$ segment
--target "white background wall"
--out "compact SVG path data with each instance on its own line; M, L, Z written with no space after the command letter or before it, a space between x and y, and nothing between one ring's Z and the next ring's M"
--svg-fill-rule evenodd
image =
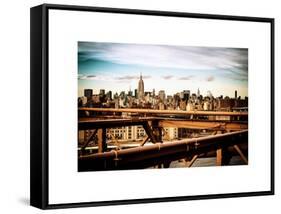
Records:
M29 8L36 5L43 3L43 1L31 0L22 1L18 0L1 1L0 12L0 55L0 95L1 99L0 122L1 143L0 156L0 213L39 213L44 212L30 206L29 205ZM111 7L131 8L176 11L203 13L235 15L251 16L272 17L276 19L276 79L276 128L276 196L238 198L195 201L162 203L120 206L115 206L92 208L87 208L56 210L48 211L51 213L90 213L94 212L99 213L147 213L151 212L164 213L186 212L193 213L236 213L240 212L247 213L262 212L278 213L281 208L280 202L281 200L280 169L280 163L281 159L279 153L281 147L279 142L281 137L280 130L280 112L281 104L280 93L281 89L280 85L280 55L281 17L279 1L277 0L258 1L242 0L208 0L210 1L196 0L192 1L186 0L170 0L166 1L162 0L139 0L135 1L123 0L102 0L96 1L92 0L68 0L61 0L57 1L48 1L48 3L67 4L74 4Z

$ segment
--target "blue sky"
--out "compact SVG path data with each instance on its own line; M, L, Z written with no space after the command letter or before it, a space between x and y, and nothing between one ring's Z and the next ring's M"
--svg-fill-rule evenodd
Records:
M240 97L248 96L248 49L233 48L199 47L160 45L116 43L78 42L78 96L82 96L84 88L90 88L94 90L94 93L99 93L100 89L110 90L114 93L124 91L133 90L137 88L138 80L141 72L144 80L145 91L152 91L154 88L157 94L159 90L165 90L166 94L171 95L184 90L189 90L193 93L200 89L201 94L206 95L208 90L215 96L221 95L234 97L234 91L237 90Z

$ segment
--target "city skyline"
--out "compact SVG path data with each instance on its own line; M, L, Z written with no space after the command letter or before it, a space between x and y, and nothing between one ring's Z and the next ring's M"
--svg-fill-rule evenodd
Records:
M88 88L93 89L93 93L99 93L100 89L119 93L122 91L133 91L138 88L138 84L140 73L145 82L144 91L157 91L164 90L168 96L184 90L189 90L193 93L196 93L199 87L201 94L206 95L208 90L216 97L223 95L233 97L235 89L241 97L248 96L248 50L239 48L223 48L201 47L155 45L125 44L85 42L78 42L78 96L83 96L84 90Z
M96 89L90 88L86 88L82 89L82 94L79 96L77 97L83 97L85 93L85 90L92 90L92 94L95 95L99 95L102 89L105 91L105 94L109 92L111 92L113 97L117 92L118 96L123 92L125 92L126 96L129 92L131 92L133 97L135 97L135 90L138 90L138 87L133 89L133 88L126 91L116 91L118 90L113 91L109 90L105 90L104 88ZM197 95L199 90L200 94L204 97L208 97L209 96L208 92L211 92L212 96L213 95L211 91L207 91L205 94L200 92L202 91L200 89L199 87L196 91L192 91L188 89L183 90L175 92L174 94L167 94L165 90L161 90L157 91L158 90L147 91L143 91L146 93L153 93L153 91L155 91L155 95L158 96L159 94L159 92L163 91L165 92L165 96L172 96L180 93L186 91L190 92L190 95L195 94ZM222 96L224 97L235 98L235 96L242 98L240 99L244 99L249 96L242 97L236 89L231 95L224 95L223 93L219 96L213 96L213 98L218 98Z
M129 92L122 91L119 93L115 93L111 91L107 91L104 89L100 89L99 93L95 94L93 93L93 89L84 89L84 96L78 97L78 107L98 107L117 108L142 108L164 110L181 110L185 111L200 110L209 111L211 110L220 111L222 110L231 111L235 109L246 110L248 109L248 97L242 98L238 94L236 89L234 93L234 97L230 97L221 95L221 96L214 99L214 97L211 92L208 92L207 96L203 96L198 87L197 93L193 93L189 90L184 90L175 94L171 95L165 93L165 90L160 90L158 93L154 90L151 92L144 91L144 82L142 78L142 74L140 74L138 85L138 88L133 91L127 91Z

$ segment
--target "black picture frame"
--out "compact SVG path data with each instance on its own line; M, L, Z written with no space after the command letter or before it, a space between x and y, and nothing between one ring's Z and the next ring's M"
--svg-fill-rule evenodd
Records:
M99 206L111 205L132 204L149 203L175 201L208 199L253 196L270 195L274 195L274 19L270 18L234 16L176 12L156 11L131 9L109 8L97 7L79 6L44 4L31 8L30 13L30 23L31 27L30 36L31 49L30 62L31 67L30 80L30 95L31 99L30 108L30 193L30 204L35 207L43 209L68 208L78 207ZM49 114L48 105L48 97L49 99L48 88L49 83L48 76L48 41L49 43L48 32L49 26L48 19L49 9L64 10L111 13L149 15L157 16L176 17L199 18L218 20L228 20L254 22L263 22L270 23L271 42L271 71L270 75L271 81L271 101L270 105L271 113L271 137L270 141L271 165L270 173L271 178L270 183L271 189L268 191L249 192L203 195L172 197L159 198L118 200L114 201L86 202L82 202L62 204L50 204L48 199L49 195L48 168L48 160L49 154L48 143L49 139L48 134L48 118Z

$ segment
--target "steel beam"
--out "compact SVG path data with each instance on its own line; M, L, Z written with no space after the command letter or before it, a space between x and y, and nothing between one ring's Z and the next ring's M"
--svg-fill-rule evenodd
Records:
M187 120L169 119L161 118L150 117L148 118L143 118L121 119L112 119L108 120L108 119L104 120L104 119L100 120L93 118L87 118L79 119L78 124L78 130L84 130L102 128L111 128L125 126L131 126L140 125L144 126L147 122L154 121L158 121L158 127L176 127L180 128L199 129L227 130L230 131L243 130L248 128L248 122L239 121L241 122L235 121L211 121L205 120L207 121Z
M120 119L100 120L93 118L86 118L82 119L79 119L78 124L78 130L85 130L101 128L110 128L126 126L131 126L142 125L142 126L147 123L147 122L152 120L152 118L140 118L124 119Z
M248 141L248 130L242 130L244 131L239 131L192 139L186 139L169 143L158 143L151 145L116 151L113 151L96 154L87 155L79 157L78 166L78 171L105 170L111 170L132 169L145 168L153 166L164 163L168 161L178 160L184 158L205 153L210 151L214 151L220 148L232 146L236 144L244 143Z
M199 129L205 129L220 130L235 131L248 129L248 124L247 122L223 121L207 121L185 120L170 120L164 119L166 120L160 120L159 122L159 126L164 127L176 127L180 128Z

